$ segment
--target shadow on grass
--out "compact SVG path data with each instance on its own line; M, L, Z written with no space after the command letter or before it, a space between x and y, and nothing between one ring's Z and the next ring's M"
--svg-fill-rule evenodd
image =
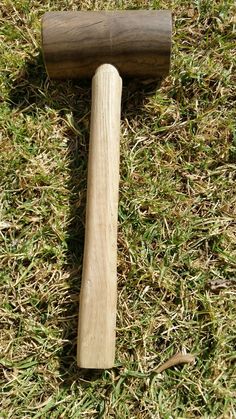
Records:
M77 368L76 361L77 317L80 286L81 281L85 218L87 162L88 158L89 122L91 100L91 82L88 80L77 83L69 81L48 81L41 54L33 60L26 63L23 70L13 84L9 100L10 106L30 115L35 115L38 109L46 110L48 107L57 111L59 116L63 117L68 113L72 115L72 123L64 134L68 139L68 147L70 178L67 187L70 192L70 206L69 225L67 229L67 262L64 268L68 275L69 301L66 305L63 315L64 321L62 325L63 329L61 338L65 343L59 352L60 362L60 376L65 387L80 379L84 385L93 380L97 380L105 371L93 370L82 370ZM147 84L141 84L135 80L124 81L122 108L122 117L130 120L142 112L142 104L147 96L154 93L160 85L160 80Z

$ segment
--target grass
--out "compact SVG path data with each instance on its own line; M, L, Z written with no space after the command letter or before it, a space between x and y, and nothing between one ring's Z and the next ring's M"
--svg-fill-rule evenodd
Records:
M1 185L0 226L1 332L1 418L195 418L232 418L236 416L236 381L235 358L236 326L235 313L236 291L236 181L235 84L235 9L233 1L144 1L55 1L3 0L1 4L1 31L0 58L1 107L0 112L1 130L0 177ZM123 93L118 252L118 284L119 288L116 367L108 371L79 371L75 361L77 317L83 246L90 102L89 82L55 82L47 80L40 52L40 18L47 10L98 9L103 8L172 8L175 22L171 73L157 90L154 83L126 82ZM196 355L196 363L170 369L158 375L145 373L166 360L175 353L184 349Z

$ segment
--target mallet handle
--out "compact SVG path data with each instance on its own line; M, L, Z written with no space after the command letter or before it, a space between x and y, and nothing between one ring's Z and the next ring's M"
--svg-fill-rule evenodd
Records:
M115 347L116 304L117 296L117 228L118 206L119 171L120 119L122 81L116 68L108 64L104 64L97 69L92 82L92 102L87 191L86 223L85 242L79 316L77 361L80 368L112 368L114 363Z

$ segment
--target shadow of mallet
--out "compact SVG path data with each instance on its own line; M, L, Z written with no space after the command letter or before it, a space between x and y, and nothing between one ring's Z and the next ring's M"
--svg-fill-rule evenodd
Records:
M92 101L87 190L86 224L78 333L77 359L79 367L101 369L113 367L115 354L115 336L117 293L117 230L119 175L120 122L121 104L122 80L119 74L129 76L153 78L163 77L168 74L170 61L172 18L170 11L139 11L50 12L45 14L42 21L42 39L44 59L49 77L57 79L92 77Z

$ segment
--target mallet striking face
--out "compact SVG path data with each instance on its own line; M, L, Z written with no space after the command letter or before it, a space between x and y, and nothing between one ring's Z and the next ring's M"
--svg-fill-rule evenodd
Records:
M122 81L120 75L139 77L162 77L169 72L172 20L170 11L141 11L60 12L45 13L42 23L42 39L44 59L49 77L59 79L92 77L92 101L87 190L86 219L85 239L78 333L78 365L83 368L110 368L114 365L117 286L117 224L119 177L120 116Z

